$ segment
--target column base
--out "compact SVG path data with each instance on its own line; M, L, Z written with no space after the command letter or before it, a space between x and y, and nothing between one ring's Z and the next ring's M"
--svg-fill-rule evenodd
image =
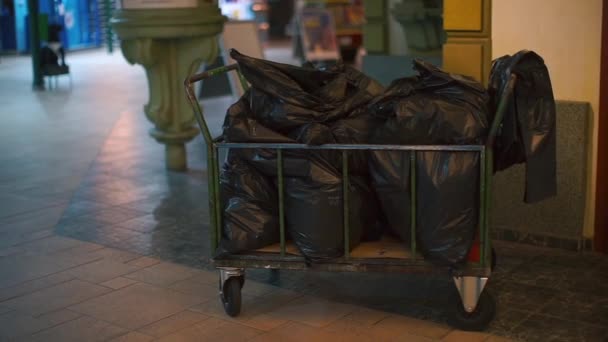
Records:
M187 160L185 144L175 144L169 143L165 145L165 153L166 169L173 171L182 171L182 172L187 170Z
M191 127L182 132L174 133L161 131L155 128L150 130L150 135L159 142L165 145L165 160L167 169L173 171L178 171L182 172L187 170L187 157L185 143L193 139L199 132L199 130L193 127Z

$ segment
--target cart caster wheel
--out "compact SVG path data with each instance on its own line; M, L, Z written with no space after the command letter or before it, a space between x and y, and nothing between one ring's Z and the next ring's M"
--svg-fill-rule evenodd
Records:
M240 275L242 276L235 277L239 280L241 289L242 289L245 283L245 275Z
M484 331L493 319L494 319L496 311L496 303L493 295L486 290L484 290L481 294L476 307L474 311L469 313L464 308L458 293L451 299L449 316L449 321L450 325L458 329L469 331Z
M232 277L227 279L223 286L222 292L220 295L225 312L231 317L235 317L239 315L241 308L241 291L242 283L239 277Z

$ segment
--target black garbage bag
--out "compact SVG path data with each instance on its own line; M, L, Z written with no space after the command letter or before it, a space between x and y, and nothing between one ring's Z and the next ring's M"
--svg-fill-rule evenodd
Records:
M232 142L271 143L294 143L295 141L262 125L255 119L250 106L250 100L252 96L252 90L250 89L235 103L228 108L223 125L223 136L226 141Z
M325 260L342 256L344 252L343 217L343 178L334 166L322 153L327 151L293 151L283 158L284 191L286 226L289 235L304 256L311 261ZM378 221L378 205L374 193L364 178L353 176L350 180L349 204L350 248L356 247L362 239L371 240L378 238L382 227ZM238 153L259 172L274 179L274 187L278 189L278 177L276 151L267 149L245 149Z
M405 244L409 243L411 239L410 222L411 224L411 184L410 179L411 165L409 152L384 151L374 151L370 153L370 175L372 183L387 223L393 233L397 235Z
M285 178L285 201L287 228L290 236L303 255L311 261L318 261L341 257L344 253L344 215L343 211L344 199L342 179L336 176L332 182L322 183L299 177ZM352 178L349 187L349 246L351 250L359 244L364 235L368 238L374 238L377 234L376 218L374 212L367 207L371 189L360 179Z
M417 221L416 237L418 246L425 257L436 264L445 265L453 265L465 261L473 243L478 225L479 185L479 154L475 152L418 152L416 165L417 175L417 203L416 207Z
M231 50L231 57L236 60L243 75L252 85L251 109L258 121L267 127L277 132L284 134L306 123L329 123L345 117L352 111L364 105L382 92L383 88L379 83L351 67L342 65L337 65L327 70L320 70L310 66L299 67L252 58L241 54L235 50Z
M374 143L407 144L472 144L483 143L489 127L487 119L489 104L489 97L483 86L469 77L445 73L433 65L420 60L414 60L414 69L420 74L414 77L397 80L391 84L384 95L373 101L370 105L371 111L377 115L386 118L385 124L375 132L373 139Z
M518 76L513 96L503 119L494 145L495 159L495 170L500 171L519 163L526 163L526 186L524 201L528 203L534 203L553 196L557 193L556 158L556 111L550 76L542 58L534 52L523 50L512 56L504 56L494 61L491 73L489 91L492 96L493 108L496 109L512 73Z
M396 80L383 95L370 104L370 108L375 115L386 118L386 122L377 129L372 138L372 142L378 144L412 145L437 144L482 144L488 132L488 119L489 97L481 85L468 77L448 74L425 62L415 60L414 67L420 75L414 77ZM454 264L464 261L472 244L477 226L479 163L473 154L459 152L417 152L416 157L417 183L416 238L422 253L437 264ZM372 182L390 229L408 243L411 238L411 184L410 180L411 166L411 152L389 151L376 151L371 154L369 166Z
M254 250L279 242L279 228L277 190L272 182L248 164L236 153L231 150L220 174L220 183L221 205L223 209L221 239L215 256Z
M331 131L336 143L343 144L369 144L371 140L371 136L379 126L383 124L384 120L376 116L372 115L366 107L362 107L358 110L355 110L347 117L332 124ZM349 173L355 175L368 176L368 163L370 152L365 150L352 150L348 152L349 168ZM338 169L342 170L342 165L338 165Z

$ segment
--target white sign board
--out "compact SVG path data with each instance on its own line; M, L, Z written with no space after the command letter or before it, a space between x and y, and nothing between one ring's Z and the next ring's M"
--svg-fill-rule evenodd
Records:
M151 9L174 8L190 8L197 7L198 0L122 0L122 9Z

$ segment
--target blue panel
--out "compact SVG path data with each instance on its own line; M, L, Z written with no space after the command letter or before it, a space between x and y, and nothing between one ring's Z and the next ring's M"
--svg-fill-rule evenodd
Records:
M17 51L22 52L27 52L27 42L26 17L28 13L27 4L26 0L14 0L15 16L16 45Z

